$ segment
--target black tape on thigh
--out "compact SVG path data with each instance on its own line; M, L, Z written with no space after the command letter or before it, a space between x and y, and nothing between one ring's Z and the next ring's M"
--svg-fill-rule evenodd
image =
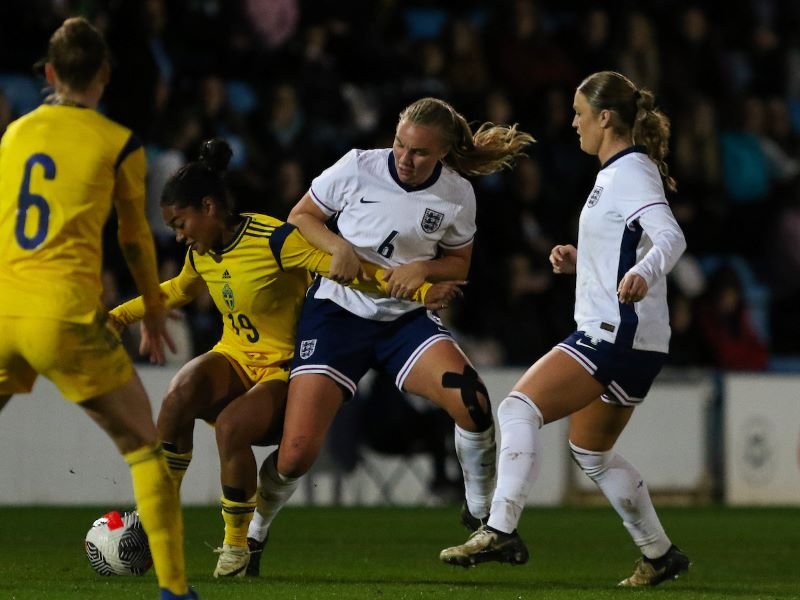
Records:
M452 372L445 372L442 377L442 387L460 390L463 402L479 431L484 431L492 425L492 416L487 388L480 379L477 372L469 365L465 365L463 374ZM486 398L487 409L482 408L477 395L480 391Z

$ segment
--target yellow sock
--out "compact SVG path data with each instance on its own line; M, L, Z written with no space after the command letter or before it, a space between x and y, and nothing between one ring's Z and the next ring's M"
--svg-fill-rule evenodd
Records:
M147 534L159 586L167 589L177 595L186 594L188 590L185 574L182 515L177 492L172 480L160 446L146 446L123 456L129 465L138 512Z
M192 458L192 451L184 453L178 453L163 447L163 453L169 469L169 473L178 491L180 491L181 484Z
M222 508L221 512L225 523L225 529L224 544L236 546L247 546L247 534L249 525L256 507L256 499L255 494L248 502L241 502L230 500L223 495L221 498Z

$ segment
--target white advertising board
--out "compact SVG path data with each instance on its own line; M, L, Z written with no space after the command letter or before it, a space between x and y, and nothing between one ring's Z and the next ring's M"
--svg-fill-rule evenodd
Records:
M15 396L0 414L0 504L98 504L124 508L133 504L128 469L111 442L78 407L64 400L52 384L40 377L32 394ZM704 476L704 402L707 392L707 384L671 382L656 385L645 405L638 410L620 442L620 450L642 471L652 489L692 487ZM425 487L431 478L430 461L417 455L410 457L385 456L365 451L366 462L347 475L337 474L324 454L293 497L292 504L324 504L369 505L389 503L403 505L436 503ZM571 464L567 443L567 420L545 426L542 433L542 467L528 504L553 505L563 502L569 480ZM200 421L195 428L193 460L182 485L182 498L185 504L216 504L220 494L218 458L213 430ZM156 412L175 370L171 368L139 367L139 371ZM509 369L482 372L495 408L510 391L523 370ZM259 462L273 449L257 447L256 454ZM580 484L591 488L591 482L578 473Z
M725 490L727 503L733 505L800 505L800 377L788 375L727 375L725 382L725 394L724 421L726 481Z

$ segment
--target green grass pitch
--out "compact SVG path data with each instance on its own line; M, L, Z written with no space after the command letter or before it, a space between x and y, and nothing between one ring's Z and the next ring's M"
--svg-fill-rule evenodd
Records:
M800 599L800 509L665 508L659 512L670 535L694 561L688 576L652 589L617 589L615 583L630 573L637 553L611 508L527 508L520 529L532 555L528 565L516 567L491 563L467 570L438 563L439 549L464 541L467 533L458 526L458 508L286 508L274 525L259 579L214 580L211 575L216 559L210 548L221 543L222 526L218 508L185 508L187 563L189 578L204 600L445 599L458 600L609 599ZM92 521L109 508L1 507L0 512L0 600L97 599L157 599L153 571L139 578L102 578L90 570L81 542Z

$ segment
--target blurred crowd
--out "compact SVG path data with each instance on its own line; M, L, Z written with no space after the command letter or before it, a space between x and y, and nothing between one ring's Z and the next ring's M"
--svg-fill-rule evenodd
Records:
M478 366L528 365L572 330L573 278L552 275L547 258L552 245L576 241L577 217L596 176L597 160L581 152L571 122L573 92L584 76L599 70L618 70L656 93L661 108L672 118L671 170L679 190L668 197L688 239L688 252L671 276L672 365L751 370L800 368L800 121L800 3L792 0L744 0L736 2L495 0L426 1L346 0L7 0L0 4L0 128L41 103L44 82L31 68L45 51L48 37L66 16L83 14L107 33L115 67L103 106L104 113L132 128L146 144L149 161L148 212L158 245L163 278L173 276L181 267L185 252L162 222L158 202L166 177L195 156L203 138L226 138L235 150L229 181L239 207L285 218L315 176L351 148L389 147L399 110L412 100L429 95L446 99L472 122L518 123L539 141L515 170L474 180L478 204L478 230L471 273L463 302L449 309L445 319ZM219 336L220 320L208 298L188 308L185 322L190 355L205 351ZM114 305L134 292L115 242L112 222L106 246L106 303Z

